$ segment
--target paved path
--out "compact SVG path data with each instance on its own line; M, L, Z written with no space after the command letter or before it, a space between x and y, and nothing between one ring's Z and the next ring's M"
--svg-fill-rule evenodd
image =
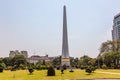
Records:
M96 73L100 73L107 74L113 74L120 75L120 73L115 72L117 73L113 72L108 72L96 71ZM120 79L92 79L95 80L120 80Z
M120 80L120 79L112 79L103 78L99 79L59 79L62 80Z
M100 73L109 74L115 74L120 75L120 73L110 72L108 72L96 71L96 73Z
M104 79L100 78L102 79L69 79L72 80L120 80L120 79L110 79L102 78ZM96 73L100 73L107 74L113 74L120 75L120 73L115 72L117 73L113 72L108 72L96 71ZM66 80L70 80L68 79L63 79Z
M120 80L120 79L92 79L95 80Z

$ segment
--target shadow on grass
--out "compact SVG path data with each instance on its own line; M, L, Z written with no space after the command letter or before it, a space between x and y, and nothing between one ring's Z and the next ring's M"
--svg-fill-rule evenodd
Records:
M28 75L35 75L32 73L28 73Z
M89 74L85 74L88 75L92 75L92 73L87 73Z

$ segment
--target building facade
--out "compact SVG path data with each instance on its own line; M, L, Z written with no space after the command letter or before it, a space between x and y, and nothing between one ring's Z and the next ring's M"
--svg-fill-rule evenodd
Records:
M21 51L21 54L24 55L25 58L28 58L28 52L26 51Z
M30 64L31 63L35 64L40 61L46 61L44 62L51 61L55 58L54 57L50 57L47 55L43 56L35 55L30 56L32 57L27 58L27 60Z
M113 25L112 36L112 40L119 40L120 38L120 13L114 16Z
M26 51L22 51L20 52L17 50L13 51L11 51L10 50L9 57L13 57L12 58L16 55L22 55L26 58L28 58L28 52Z

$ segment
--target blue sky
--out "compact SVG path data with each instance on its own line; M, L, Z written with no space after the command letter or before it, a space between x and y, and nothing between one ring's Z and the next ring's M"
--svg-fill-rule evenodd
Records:
M47 54L50 56L54 56L61 55L62 44L62 40L63 10L63 6L66 5L67 9L68 32L69 42L69 48L70 56L79 57L84 55L88 55L91 57L96 57L99 53L99 49L102 42L109 40L111 40L111 32L114 15L118 14L120 11L120 0L0 0L0 56L3 57L8 56L10 50L27 50L29 54L29 56L33 55L34 53L37 55L43 55Z

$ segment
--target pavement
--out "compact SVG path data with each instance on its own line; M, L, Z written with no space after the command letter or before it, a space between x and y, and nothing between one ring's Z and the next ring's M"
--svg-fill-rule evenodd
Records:
M64 80L120 80L120 78L111 78L113 79L109 78L111 79L107 78L101 78L97 79L61 79ZM120 75L120 73L111 72L107 72L97 71L97 73L101 73L108 74L113 74Z
M120 79L113 79L115 78L112 79L103 78L99 79L61 79L64 80L120 80Z

